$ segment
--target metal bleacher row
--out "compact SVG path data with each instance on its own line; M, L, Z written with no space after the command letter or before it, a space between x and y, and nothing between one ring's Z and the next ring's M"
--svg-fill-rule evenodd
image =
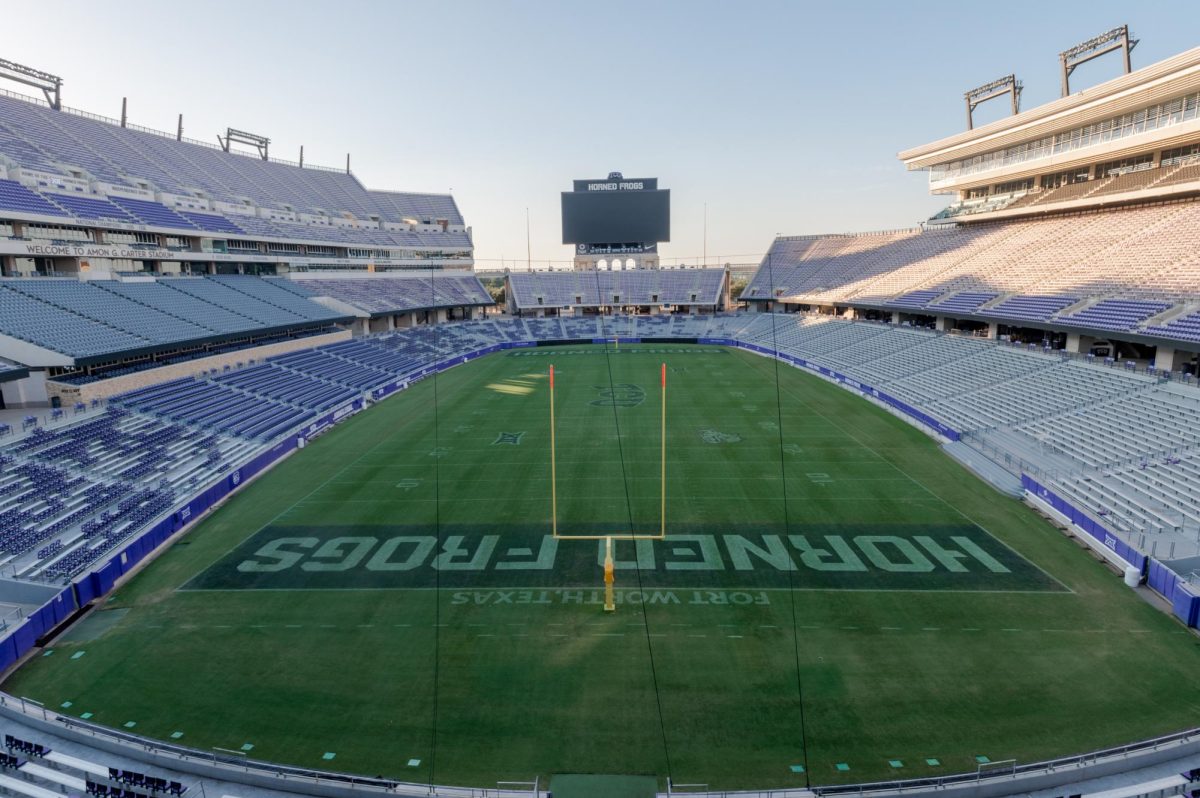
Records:
M390 382L406 379L433 364L506 341L627 338L723 338L773 348L816 362L915 406L963 435L964 440L1013 467L1042 469L1046 479L1112 523L1142 530L1176 530L1200 517L1200 389L1120 367L1069 359L1060 354L907 327L794 314L662 315L658 316L506 318L419 327L344 341L115 396L99 417L21 438L0 450L0 562L12 562L21 578L62 578L80 570L160 512L318 416Z
M1200 310L1195 305L1195 289L1200 283L1200 260L1194 248L1194 228L1200 221L1200 201L1187 201L1164 205L1127 207L1071 216L972 224L924 231L914 229L872 234L776 239L742 297L751 300L785 299L790 302L817 304L848 303L936 315L1059 324L1097 330L1120 331L1186 341L1200 341Z
M890 325L838 321L823 317L778 317L773 329L762 313L735 337L765 346L777 339L781 349L810 358L901 399L963 434L964 440L1014 469L1043 474L1048 483L1119 531L1146 535L1200 529L1200 388L1130 371L1117 364L1092 364L1050 353Z
M114 280L83 281L67 278L0 279L0 333L21 340L74 357L112 355L262 333L283 329L332 324L347 317L279 286L278 282L247 276L183 277L122 282Z
M33 798L60 798L64 793L71 796L94 795L115 798L178 798L188 792L189 787L183 782L137 771L103 765L58 751L44 745L5 734L5 752L0 752L0 788L5 794Z
M398 313L416 309L489 305L494 301L476 277L461 275L435 275L431 277L356 277L289 280L267 280L267 282L289 283L292 287L307 291L312 295L331 297L372 314Z
M508 275L518 309L571 306L673 305L717 306L723 281L723 271L717 269L670 270L647 269L630 271L552 272L514 272Z
M461 229L464 220L451 196L366 190L353 175L341 170L309 168L225 152L215 147L106 121L94 116L50 109L32 100L0 95L0 158L31 172L33 180L0 180L0 216L4 209L88 223L115 223L146 226L194 234L198 231L225 236L367 246L471 248L470 235L460 230L441 230L427 226L441 221ZM81 175L90 188L80 189ZM124 195L105 186L126 190Z

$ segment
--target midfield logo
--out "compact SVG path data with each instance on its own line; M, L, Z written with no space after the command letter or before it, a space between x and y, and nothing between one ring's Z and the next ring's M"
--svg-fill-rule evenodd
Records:
M614 406L621 407L634 407L644 402L646 395L644 389L634 384L617 384L611 388L604 386L593 386L599 393L600 397L590 402L591 406L606 407Z
M702 441L709 444L716 444L735 443L739 442L743 439L739 434L733 433L725 433L715 429L708 428L698 431Z
M493 441L491 445L519 445L525 432L524 430L519 432L500 432L497 438Z

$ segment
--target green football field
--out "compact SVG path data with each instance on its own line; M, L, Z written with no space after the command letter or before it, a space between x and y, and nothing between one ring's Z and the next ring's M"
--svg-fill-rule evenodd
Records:
M612 353L598 345L499 352L416 385L324 435L243 490L9 680L3 688L67 714L202 749L244 750L252 758L415 781L486 786L561 773L645 774L717 788L777 787L927 776L974 770L981 759L1035 761L1188 728L1200 717L1198 641L1021 503L996 493L946 457L929 437L845 390L784 366L741 352L713 347L630 345ZM653 534L660 524L660 362L668 366L665 539L616 542L617 612L602 612L603 541L571 536ZM552 537L548 366L556 366L558 539Z

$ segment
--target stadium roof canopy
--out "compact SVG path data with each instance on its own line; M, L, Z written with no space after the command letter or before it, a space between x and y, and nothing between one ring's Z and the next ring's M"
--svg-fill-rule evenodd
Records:
M970 188L1077 166L1195 140L1200 128L1200 119L1181 119L1178 123L1160 124L1144 132L1096 142L1043 156L1023 159L1016 163L939 178L937 167L1040 140L1129 114L1200 91L1200 48L1194 48L1173 57L1024 112L930 143L902 151L897 155L909 170L931 169L930 189L937 193Z

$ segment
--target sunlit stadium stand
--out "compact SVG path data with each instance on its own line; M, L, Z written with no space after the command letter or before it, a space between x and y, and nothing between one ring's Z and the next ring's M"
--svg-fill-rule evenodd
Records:
M102 280L50 279L0 279L0 352L29 366L51 368L50 378L65 384L81 385L168 364L286 341L330 334L353 317L302 297L274 283L251 277L176 278L165 279Z
M362 275L358 276L298 275L290 282L311 295L329 297L343 302L372 316L407 313L414 310L455 307L463 308L480 307L493 304L492 298L474 275L429 273L407 276Z
M9 240L0 239L0 257L12 255L4 274L159 270L162 262L184 261L208 271L252 262L257 270L278 271L325 263L338 268L440 267L471 268L473 244L453 196L367 190L351 172L265 159L75 111L51 109L38 99L0 93L0 222L15 229ZM94 245L87 256L38 248L36 242L82 241Z
M670 270L666 269L640 269L629 271L512 272L508 274L506 295L510 311L519 314L541 313L547 309L588 308L667 307L724 309L727 290L727 274L721 269Z

